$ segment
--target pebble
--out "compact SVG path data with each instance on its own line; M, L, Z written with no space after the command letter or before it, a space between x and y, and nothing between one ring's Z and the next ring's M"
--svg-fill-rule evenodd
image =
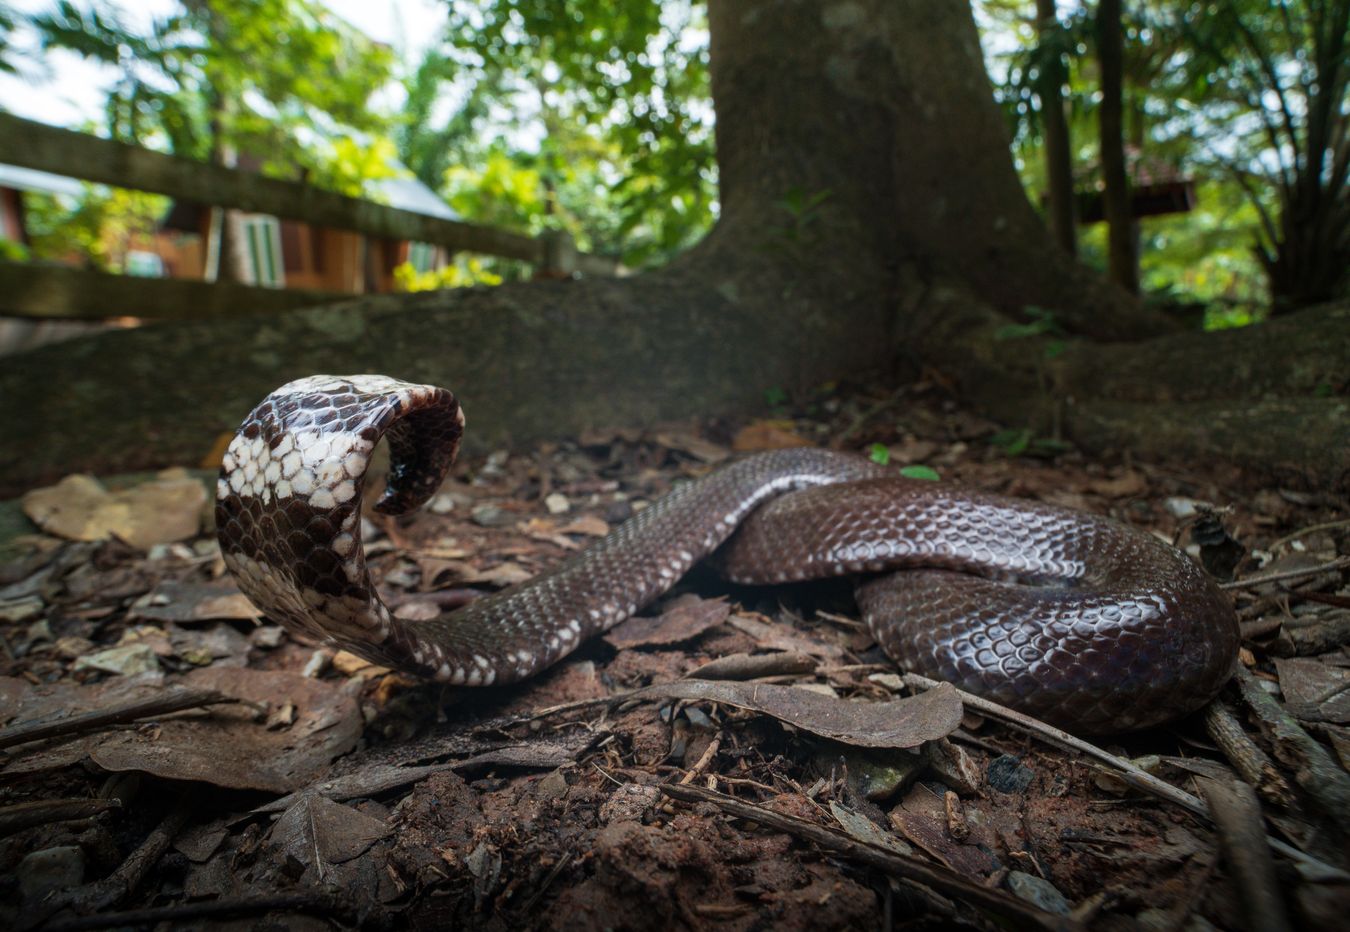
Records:
M570 502L566 496L560 493L554 492L545 497L544 502L546 508L550 514L554 515L563 514L570 510Z
M15 874L23 901L29 904L36 904L53 892L74 888L83 882L85 873L85 859L83 851L79 846L59 846L32 852L23 858L16 867Z
M1033 771L1023 765L1016 755L1003 755L990 762L986 770L986 780L989 786L1001 792L1012 794L1024 791L1029 785L1034 777Z

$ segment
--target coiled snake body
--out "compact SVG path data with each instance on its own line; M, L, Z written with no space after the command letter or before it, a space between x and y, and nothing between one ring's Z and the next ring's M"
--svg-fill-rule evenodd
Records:
M885 652L908 670L938 678L1084 734L1128 730L1173 718L1201 706L1228 680L1237 659L1237 624L1230 604L1192 560L1159 540L1106 518L892 475L894 471L854 456L798 448L753 455L677 488L588 549L529 581L429 621L409 621L390 615L367 571L360 535L362 484L371 453L383 435L392 454L387 486L375 509L401 513L423 504L440 485L457 450L465 419L453 395L442 389L376 376L318 376L289 383L267 397L244 421L223 458L215 516L224 559L244 592L274 620L385 665L457 685L507 684L533 675L642 608L714 549L724 574L739 582L770 583L865 573L856 593L865 621Z

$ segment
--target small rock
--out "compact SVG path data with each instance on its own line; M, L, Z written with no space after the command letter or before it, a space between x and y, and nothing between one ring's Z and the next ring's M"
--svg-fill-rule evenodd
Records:
M624 821L638 821L644 813L657 804L660 798L660 792L657 787L630 783L617 788L607 801L602 804L599 810L599 820L605 824Z
M558 800L563 799L570 789L565 776L560 769L551 772L540 781L537 787L537 793L541 798Z
M1205 504L1194 499L1176 496L1164 499L1164 507L1173 517L1180 518L1190 517L1196 514L1197 507Z
M507 514L497 505L486 503L474 507L471 512L470 517L474 523L484 527L499 527L504 526L512 522L513 518Z
M74 671L89 669L123 675L133 675L159 671L159 661L154 650L149 644L141 642L122 645L79 657L74 664Z
M22 859L15 870L16 876L23 901L29 904L36 904L53 892L74 888L83 882L85 871L85 859L83 851L79 846L60 846L32 852Z
M570 502L566 496L560 493L554 492L545 497L544 502L546 508L550 514L554 515L563 514L570 510Z
M1071 909L1070 904L1061 892L1049 882L1037 876L1014 870L1009 873L1006 880L1007 887L1017 897L1034 905L1044 911L1059 915L1068 915Z
M439 493L432 498L427 507L429 511L435 514L442 515L447 514L453 511L455 506L455 498L447 493Z
M260 647L267 651L274 650L286 641L286 629L274 624L266 624L259 628L255 628L248 636L248 641L255 647Z
M1034 777L1033 771L1023 765L1016 755L1003 755L990 762L986 770L986 780L989 786L1001 792L1012 794L1022 792L1027 788Z

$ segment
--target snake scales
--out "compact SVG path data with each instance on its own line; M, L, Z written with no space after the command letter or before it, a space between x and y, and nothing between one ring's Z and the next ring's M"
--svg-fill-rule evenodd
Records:
M385 665L454 684L510 683L534 675L643 607L714 549L724 574L738 582L769 583L860 573L857 598L866 623L886 653L908 670L939 678L1083 734L1130 730L1173 718L1201 706L1227 681L1236 662L1238 627L1229 602L1192 561L1160 540L1103 517L895 476L893 471L845 453L798 449L756 454L678 487L595 545L529 581L429 621L410 622L391 615L369 577L359 533L362 484L372 450L383 435L389 445L392 469L376 510L398 514L423 504L440 485L458 448L465 419L449 391L377 376L316 376L287 384L266 398L244 421L223 458L215 511L224 559L244 592L274 620Z

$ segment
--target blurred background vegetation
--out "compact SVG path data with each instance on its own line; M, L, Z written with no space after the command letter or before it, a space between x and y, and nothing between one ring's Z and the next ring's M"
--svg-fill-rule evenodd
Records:
M247 159L268 174L359 196L373 179L413 175L445 199L464 219L526 233L566 229L584 251L618 256L632 270L659 265L700 239L718 214L706 19L702 4L684 0L447 0L441 33L413 55L370 40L317 0L186 0L147 20L109 2L58 2L21 14L0 0L0 69L12 71L59 48L104 64L109 74L101 120L75 128L181 155L229 164ZM1242 324L1264 316L1329 241L1331 263L1349 256L1350 200L1344 179L1350 150L1346 93L1350 0L1243 0L1197 3L1146 1L1125 4L1118 25L1123 34L1127 161L1135 181L1164 178L1194 181L1197 205L1189 212L1144 218L1138 225L1139 278L1145 299L1191 307L1209 328ZM975 5L994 91L1008 118L1013 156L1033 204L1047 196L1046 107L1063 107L1073 189L1090 194L1100 185L1098 116L1101 93L1096 4L1045 0L980 0ZM163 198L87 185L83 196L32 195L30 258L80 257L96 267L121 272L130 246L151 232L166 206ZM397 280L407 289L500 283L529 273L509 260L464 257L433 274L401 269ZM1082 262L1106 267L1105 224L1079 227L1076 247ZM1327 288L1345 294L1346 273L1331 268Z

